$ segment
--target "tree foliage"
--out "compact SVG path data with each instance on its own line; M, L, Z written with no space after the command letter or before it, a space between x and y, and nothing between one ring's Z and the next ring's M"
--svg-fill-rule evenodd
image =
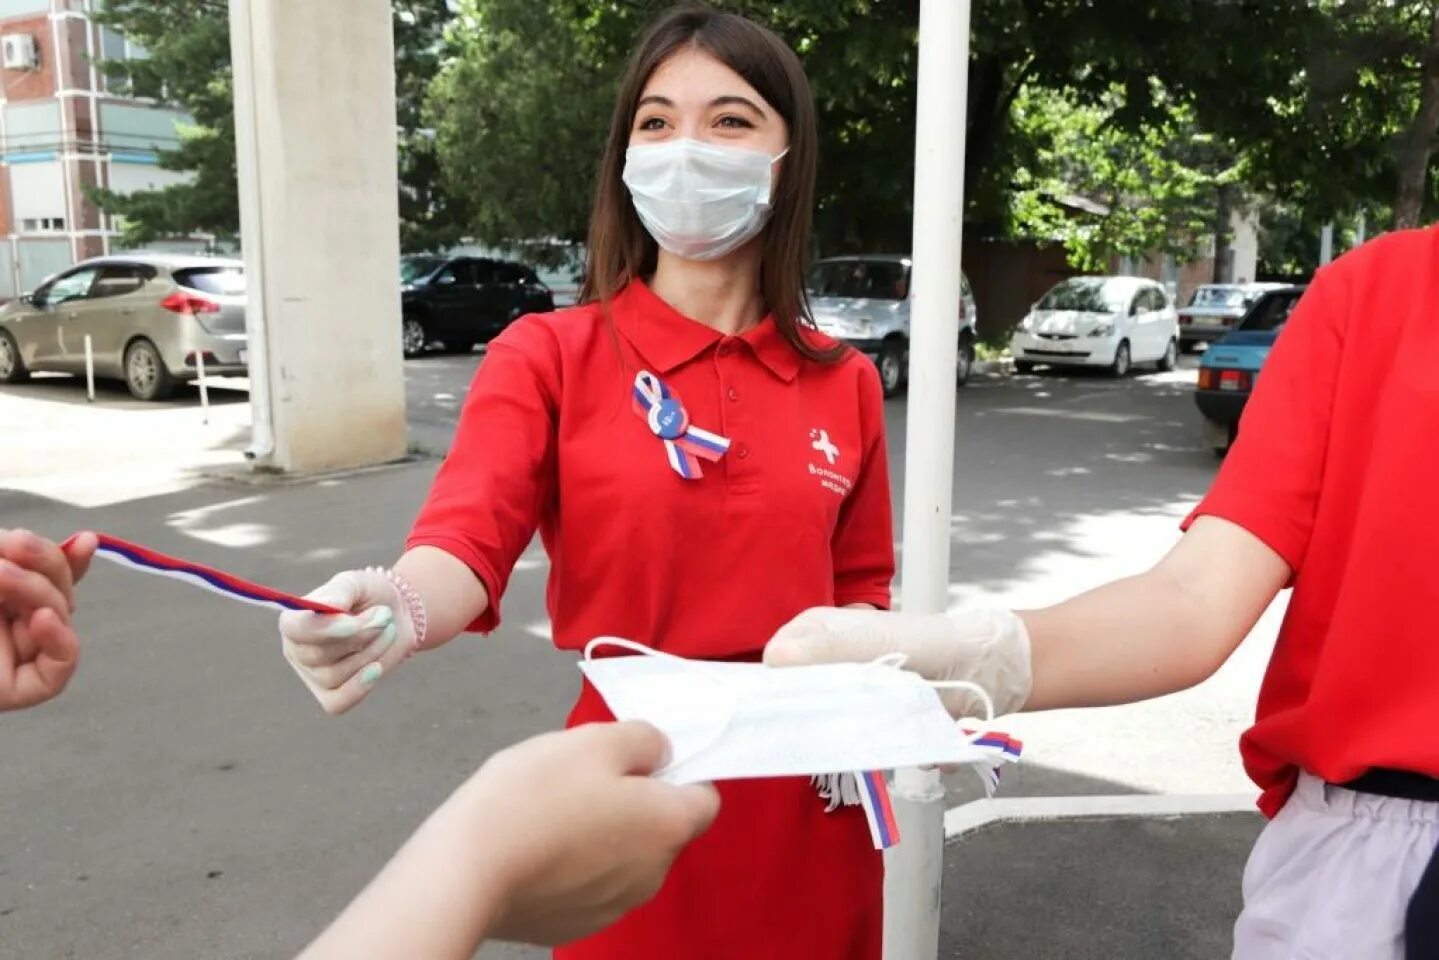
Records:
M95 18L146 49L146 58L100 64L112 82L183 110L192 120L180 127L180 145L158 157L162 168L192 174L188 182L123 196L110 191L95 191L102 208L124 218L122 242L134 247L165 238L205 232L226 240L238 236L239 228L228 11L227 0L110 0ZM444 55L443 41L450 14L447 0L392 0L395 20L402 238L407 247L423 249L440 246L458 236L458 215L439 186L440 172L432 134L422 126L427 89Z

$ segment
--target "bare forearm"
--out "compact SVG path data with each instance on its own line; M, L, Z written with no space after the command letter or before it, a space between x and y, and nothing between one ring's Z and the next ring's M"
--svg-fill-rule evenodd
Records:
M1026 709L1036 710L1124 703L1172 693L1200 683L1216 671L1249 632L1288 578L1288 568L1276 554L1247 532L1227 522L1202 518L1165 560L1144 575L1116 581L1051 608L1020 613L1030 634L1034 686Z
M489 868L482 839L474 836L458 798L453 798L427 821L386 867L325 932L300 956L299 960L353 960L356 956L377 960L408 960L419 956L431 960L467 960L474 955L499 911L502 886Z
M414 587L424 602L427 616L426 648L432 648L448 642L460 634L488 608L490 600L482 583L465 563L452 555L435 547L421 546L407 551L395 565L395 570Z

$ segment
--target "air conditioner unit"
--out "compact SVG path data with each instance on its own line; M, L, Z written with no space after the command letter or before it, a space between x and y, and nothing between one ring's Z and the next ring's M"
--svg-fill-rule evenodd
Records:
M28 34L12 34L3 36L3 68L7 70L33 70L39 66L39 50L36 38Z

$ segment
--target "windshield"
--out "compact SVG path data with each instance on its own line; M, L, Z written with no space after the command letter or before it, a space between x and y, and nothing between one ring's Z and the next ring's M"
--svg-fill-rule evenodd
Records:
M1252 302L1255 295L1247 293L1243 288L1226 286L1202 286L1196 290L1191 305L1199 307L1230 308L1245 306Z
M402 260L400 274L401 284L412 283L429 275L442 265L444 261L438 258L424 257L413 257Z
M905 299L908 293L909 267L904 262L894 261L833 260L818 262L811 267L807 281L807 289L812 296L899 301Z
M1128 285L1109 282L1102 278L1075 278L1063 282L1051 289L1038 304L1039 310L1058 310L1103 313L1119 312L1126 309L1131 290Z
M1301 292L1287 291L1265 296L1256 303L1239 325L1237 329L1248 332L1259 332L1276 330L1283 326L1299 301Z

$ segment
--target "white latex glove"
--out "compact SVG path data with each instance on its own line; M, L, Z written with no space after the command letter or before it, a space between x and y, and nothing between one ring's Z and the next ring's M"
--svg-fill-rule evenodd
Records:
M339 574L306 597L349 612L348 615L325 615L306 612L286 612L280 616L279 625L283 654L328 714L342 714L363 700L386 672L393 670L414 651L415 633L397 586L378 570L351 570Z
M1009 610L981 608L934 615L909 614L845 608L815 608L804 612L779 630L765 649L763 662L772 666L797 666L838 662L868 662L896 652L906 656L905 667L933 681L966 681L982 687L992 697L996 717L1021 710L1029 697L1032 685L1030 643L1023 621ZM940 690L945 708L956 718L985 716L984 704L971 690Z

